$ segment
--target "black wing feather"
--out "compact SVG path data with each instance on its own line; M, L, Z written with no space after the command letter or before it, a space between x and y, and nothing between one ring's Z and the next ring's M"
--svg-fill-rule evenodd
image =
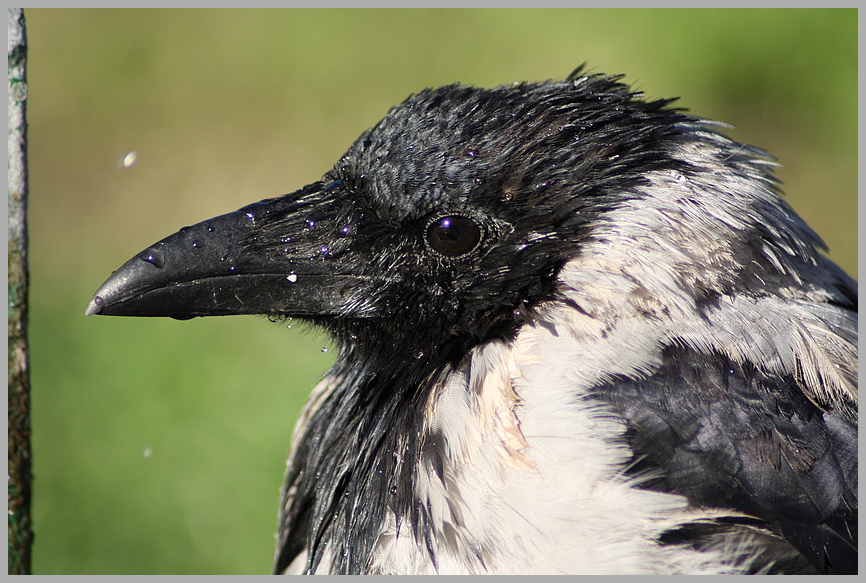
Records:
M635 455L630 473L654 476L642 484L649 489L682 494L697 506L734 509L761 519L768 529L797 549L821 573L857 573L857 419L842 411L824 410L807 398L793 375L771 374L750 363L737 363L720 354L705 355L686 348L669 347L664 351L662 367L647 379L620 378L594 390L592 396L606 402L628 421L626 438Z

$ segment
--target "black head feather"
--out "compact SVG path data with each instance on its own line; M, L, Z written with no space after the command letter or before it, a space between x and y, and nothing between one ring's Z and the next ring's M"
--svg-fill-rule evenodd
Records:
M379 345L389 360L397 351L406 355L427 353L451 345L456 359L474 344L513 333L531 308L554 294L557 269L580 250L581 241L591 235L595 220L611 207L640 194L647 170L666 169L689 172L687 163L670 158L671 147L684 133L700 127L700 122L668 107L670 100L645 102L614 78L594 74L558 82L514 84L489 90L457 85L422 91L392 109L378 125L364 133L322 181L301 192L295 205L266 216L248 243L258 251L280 256L289 251L329 260L348 272L363 274L369 284L342 313L315 320L341 341L363 337L364 351ZM463 236L474 232L471 242L444 252L432 240L442 219L463 222ZM302 233L287 240L283 233Z

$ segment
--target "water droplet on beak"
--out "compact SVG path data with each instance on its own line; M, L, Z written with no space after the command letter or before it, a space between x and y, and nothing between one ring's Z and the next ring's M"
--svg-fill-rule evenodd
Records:
M150 247L143 252L139 257L144 261L151 264L160 269L164 267L165 260L164 251L154 247Z

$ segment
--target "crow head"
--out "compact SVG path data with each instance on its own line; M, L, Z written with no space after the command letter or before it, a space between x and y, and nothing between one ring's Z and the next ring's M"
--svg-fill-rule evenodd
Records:
M232 314L273 314L303 318L325 327L344 347L362 338L368 352L378 347L392 359L398 354L422 356L435 350L441 359L457 358L473 345L512 334L539 304L557 294L557 271L591 240L604 240L609 230L611 213L655 196L652 176L672 176L683 182L717 164L729 175L745 173L770 181L754 163L756 152L722 138L697 120L667 107L669 101L644 102L613 77L580 75L580 68L567 81L515 84L488 90L456 85L421 92L392 109L378 125L365 132L323 179L291 194L261 202L184 229L149 248L125 264L102 286L87 308L87 314L189 317ZM730 250L731 235L720 231L743 224L737 193L731 193L729 224L711 225L725 241L724 257L697 268L681 257L691 293L711 295L739 277L725 259L738 254L761 255L761 248ZM686 190L653 203L660 213L676 213L670 220L687 223L684 213L705 213L703 224L719 219L725 204L706 209ZM651 218L617 226L621 237L638 240L654 227ZM742 241L761 241L760 233L743 231ZM689 240L690 233L679 230L670 245ZM745 266L773 268L764 257Z

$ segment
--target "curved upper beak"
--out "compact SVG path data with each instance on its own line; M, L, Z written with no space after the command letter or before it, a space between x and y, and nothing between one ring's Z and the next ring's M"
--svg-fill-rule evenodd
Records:
M85 315L165 316L180 319L202 316L241 314L280 314L304 316L341 314L364 276L335 273L331 262L285 254L279 256L258 251L250 242L258 236L259 222L273 212L290 212L295 202L290 196L261 202L183 229L149 247L125 263L102 284L87 306Z

